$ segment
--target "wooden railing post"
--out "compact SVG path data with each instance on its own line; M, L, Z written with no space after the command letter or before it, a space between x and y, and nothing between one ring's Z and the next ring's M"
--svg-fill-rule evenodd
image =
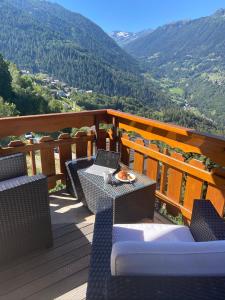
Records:
M148 157L146 163L146 174L150 179L154 180L158 183L159 164L158 160L154 159L150 157ZM150 143L149 148L158 152L159 152L159 149L157 145L155 144L151 144Z
M184 207L191 211L192 211L194 199L197 199L202 198L202 192L203 184L203 180L199 178L193 177L195 176L188 175L187 177L185 189L184 202ZM199 169L200 169L204 170L205 168L204 164L200 161L195 159L191 159L193 160L190 160L189 164Z
M130 161L130 148L125 146L124 143L121 142L120 144L121 144L120 150L121 154L121 162L125 165L129 167ZM122 134L121 138L125 140L129 140L129 136L126 134Z
M99 120L97 116L95 116L95 124L96 140L96 148L99 149L101 148L100 131L100 127L99 127L100 125Z
M112 120L112 125L113 125L112 129L109 130L110 147L110 150L113 151L117 151L117 147L118 135L118 119L115 117L113 117Z
M44 147L40 149L41 159L42 173L47 176L48 176L48 185L49 189L50 189L54 188L56 184L56 180L54 177L55 174L56 176L55 162L54 149L55 148L50 146L46 148ZM42 144L48 143L54 140L49 136L43 136L39 142L41 147L41 143Z
M93 156L93 148L94 142L93 144L94 135L95 135L93 131L89 131L88 134L89 139L88 141L87 156L89 157Z
M60 172L65 175L66 171L65 164L65 162L72 159L72 153L71 144L61 144L63 145L59 145L59 152L60 168ZM67 133L63 133L59 135L58 139L61 140L71 140L71 136ZM65 184L66 182L65 177L63 180L62 178L62 183Z
M208 199L212 202L216 209L218 213L222 216L224 215L225 203L225 184L223 188L220 187L220 188L215 185L213 185L209 183L208 186L207 190L206 199ZM225 171L223 170L217 170L217 168L214 172L214 174L216 174L225 180Z
M144 155L141 153L137 151L135 151L134 156L134 163L133 167L134 171L135 171L141 174L143 173L144 161ZM140 145L144 146L144 142L143 139L138 138L135 142Z
M183 176L183 172L178 170L171 167L169 167L168 172L168 180L167 193L167 197L171 198L172 199L177 203L180 203L181 190L182 186ZM178 160L183 161L184 161L184 157L179 153L175 152L173 152L171 156L172 157Z
M162 194L165 194L167 180L167 176L168 166L166 164L162 163L161 171L160 180L160 185L159 189ZM166 148L163 149L163 154L166 155L168 155L168 149Z
M83 131L78 131L75 135L75 136L78 140L78 142L76 144L76 158L80 158L88 156L87 155L88 139L87 133Z
M30 153L31 167L32 171L32 175L36 175L37 173L36 165L35 156L35 152L33 151L28 152ZM29 141L30 145L33 145L34 143L34 141L32 137Z

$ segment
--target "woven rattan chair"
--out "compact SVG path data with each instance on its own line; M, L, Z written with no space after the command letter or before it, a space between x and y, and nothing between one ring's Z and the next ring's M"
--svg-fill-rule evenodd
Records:
M67 172L67 182L66 180L68 192L80 201L86 206L87 206L86 200L85 197L77 171L81 169L84 169L92 165L94 161L94 157L89 157L91 158L83 157L85 158L81 158L68 161L65 164Z
M6 156L0 158L0 263L5 263L12 260L14 258L24 255L33 250L52 246L52 237L50 211L48 195L47 178L43 175L27 176L26 160L25 155L20 153L14 155Z
M203 276L205 277L194 276L111 276L110 261L112 246L112 238L113 212L111 208L98 213L96 218L92 248L87 295L87 300L98 300L105 299L109 300L142 299L165 300L181 300L179 299L190 300L194 299L203 300L209 300L213 299L217 300L224 299L225 287L225 277L221 277ZM205 241L225 239L225 221L218 215L210 201L202 200L197 200L194 205L190 229L195 240L201 242Z

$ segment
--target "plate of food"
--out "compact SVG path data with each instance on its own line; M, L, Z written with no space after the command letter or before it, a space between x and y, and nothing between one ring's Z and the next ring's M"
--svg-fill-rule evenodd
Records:
M127 183L135 181L136 177L133 173L130 172L125 170L122 170L118 172L115 176L116 179L122 182L127 182Z

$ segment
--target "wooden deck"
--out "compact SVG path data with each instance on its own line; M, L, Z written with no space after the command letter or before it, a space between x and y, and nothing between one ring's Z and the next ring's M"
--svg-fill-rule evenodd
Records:
M81 300L85 299L87 284L88 271L94 221L95 217L80 203L75 200L69 195L62 191L50 196L53 234L54 236L54 246L50 249L34 252L27 256L16 261L0 270L0 299L9 300L18 300L22 299L43 300L49 299L68 300L70 299ZM165 222L165 220L156 214L154 222L160 223Z

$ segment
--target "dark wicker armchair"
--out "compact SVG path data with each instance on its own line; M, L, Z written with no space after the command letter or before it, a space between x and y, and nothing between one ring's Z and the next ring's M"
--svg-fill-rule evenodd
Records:
M6 156L0 158L0 263L5 263L15 258L26 254L32 250L52 246L52 237L50 211L48 195L47 178L43 175L27 176L26 160L25 155L20 153L14 155Z
M85 158L81 158L73 160L67 161L65 164L67 172L67 182L66 180L68 192L80 201L86 206L88 206L87 205L84 193L81 184L77 171L81 169L84 169L92 165L94 161L94 157L89 157L91 158L83 157Z
M224 299L225 291L225 277L218 277L206 276L202 277L196 276L195 277L187 276L111 276L110 261L112 246L112 209L108 209L97 214L96 218L90 266L87 295L87 300L99 300L103 299L112 300L140 299L165 300L178 300L182 299L187 300L197 299L202 300L220 300ZM190 229L196 241L206 241L218 239L225 239L225 221L218 215L210 201L202 200L196 200L194 206L192 219Z

